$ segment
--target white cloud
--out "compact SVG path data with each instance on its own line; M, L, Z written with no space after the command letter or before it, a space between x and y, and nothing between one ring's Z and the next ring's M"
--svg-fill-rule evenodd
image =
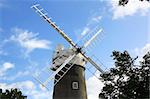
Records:
M7 70L13 68L15 66L11 63L7 62L3 64L4 69Z
M47 91L43 91L39 90L38 89L35 84L31 81L27 80L27 81L18 82L10 84L2 83L0 83L0 88L4 89L3 90L7 89L16 88L20 89L23 93L23 95L26 95L28 99L53 99L51 98L52 96L52 92Z
M14 77L14 79L18 77L20 77L25 76L30 74L29 70L25 71L19 71Z
M81 36L87 35L86 34L91 32L93 29L92 30L93 26L94 24L94 26L98 23L102 20L102 16L98 15L96 16L94 16L90 17L86 25L83 29L81 33ZM100 24L98 24L98 25L99 25Z
M52 99L52 92L46 91L33 91L33 99Z
M109 3L112 7L111 11L113 11L113 19L123 18L123 17L127 16L131 16L137 13L139 13L143 15L147 14L150 9L150 3L146 1L140 2L142 1L136 0L129 0L128 4L124 6L118 6L118 1L120 0L111 0L106 2L110 2Z
M97 15L96 13L90 17L87 22L85 26L81 29L77 30L75 34L76 34L77 34L77 37L78 42L76 43L80 43L82 45L90 39L91 39L92 35L93 37L95 33L101 28L100 25L100 21L102 20L102 16L101 15ZM79 34L76 33L81 33Z
M90 30L88 27L85 27L81 33L82 36L86 35Z
M102 16L101 15L97 15L96 12L94 15L90 16L85 26L84 28L83 26L83 28L76 31L78 34L80 31L80 35L78 35L78 39L80 39L84 36L93 31L93 27L94 29L96 25L99 25L99 23L102 19Z
M50 45L49 47L50 43L51 45L50 41L37 38L38 34L37 33L29 32L28 30L18 29L20 28L15 28L11 30L16 33L14 34L16 35L12 35L10 39L11 40L17 42L19 45L27 50L27 53L29 53L34 50L37 49L50 49Z
M150 25L150 12L148 15L148 33L147 37L148 35L148 40L146 41L150 42L150 27L149 29Z
M132 52L134 56L138 56L138 59L136 60L136 64L139 65L139 61L142 61L144 55L148 52L150 52L150 43L146 43L148 44L145 44L145 46L141 48L136 48L133 50L132 51Z
M104 85L103 84L99 79L94 76L91 77L86 81L87 85L87 89L88 99L100 99L98 97L100 92L101 92L102 89Z
M92 20L96 22L99 22L102 18L102 16L95 16L97 17L93 17Z
M9 76L5 77L0 78L0 79L5 80L13 81L14 80L18 78L20 78L30 75L30 72L28 71L20 71L18 72L12 76L8 77Z
M134 51L136 55L141 56L145 55L147 52L150 52L150 43L148 43L142 48L135 48Z
M6 62L2 64L0 70L0 77L4 76L6 72L10 69L14 68L14 64L9 62Z
M22 82L18 82L9 84L5 83L0 83L0 88L2 88L4 90L13 88L17 88L22 90L23 89L27 89L25 90L30 91L36 87L32 81L24 81Z

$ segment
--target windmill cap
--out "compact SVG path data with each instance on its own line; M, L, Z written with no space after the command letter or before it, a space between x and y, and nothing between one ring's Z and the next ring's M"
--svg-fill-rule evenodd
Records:
M62 44L58 44L56 47L56 51L64 50L64 46Z

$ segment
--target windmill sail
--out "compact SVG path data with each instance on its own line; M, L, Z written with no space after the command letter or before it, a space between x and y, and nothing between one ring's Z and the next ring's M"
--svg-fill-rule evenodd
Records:
M98 35L102 32L102 29L101 29L99 30L98 30L96 34L83 45L84 48L86 48L91 42L95 40Z
M63 77L66 72L67 74L67 72L71 67L72 66L66 67L66 63L67 64L77 55L75 54L73 55L68 58L67 57L67 61L66 59L65 62L52 74L43 84L45 87L49 81L55 78L53 77L56 75L60 76L59 77L58 79L55 79L55 84L54 85ZM59 73L61 70L62 73L61 74ZM64 68L66 69L63 69Z
M46 12L41 8L39 4L35 4L37 5L34 5L30 8L33 8L42 18L46 21L59 33L63 36L66 41L67 39L67 43L68 42L74 47L76 47L76 44L74 43L73 42L64 32L60 29L59 28L55 23L56 22L54 22L48 17Z
M96 69L97 70L102 73L104 73L104 72L96 62L85 54L82 49L85 48L90 45L90 43L94 41L98 35L102 32L102 29L98 30L98 32L90 39L81 47L77 46L64 32L60 29L59 28L55 23L56 22L54 22L48 17L46 12L38 5L40 4L35 4L37 5L34 5L30 8L33 8L35 11L36 12L46 21L62 36L73 48L72 47L73 54L70 55L62 64L62 65L57 68L56 69L53 74L49 77L48 78L48 79L44 81L45 82L41 84L44 86L46 86L51 79L54 79L55 80L54 85L56 85L63 77L70 69L73 65L66 66L68 65L66 64L70 64L71 61L75 59L73 58L75 58L79 55L83 58L80 58L86 61L87 61L92 64L92 67L93 65ZM72 64L74 64L73 62Z

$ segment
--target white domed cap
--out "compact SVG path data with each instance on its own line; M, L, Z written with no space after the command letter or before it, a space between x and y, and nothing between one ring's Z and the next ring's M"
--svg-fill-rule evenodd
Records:
M56 48L56 51L59 51L64 50L64 46L62 44L58 44Z

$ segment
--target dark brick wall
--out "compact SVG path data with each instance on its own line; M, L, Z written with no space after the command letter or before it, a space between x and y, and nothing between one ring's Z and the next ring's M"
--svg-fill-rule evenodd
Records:
M74 65L66 74L58 83L54 86L53 99L87 99L87 94L86 90L85 77L84 73L85 69L84 67L76 65ZM79 86L78 84L78 89L73 89L72 87L72 83L74 82L78 82Z

